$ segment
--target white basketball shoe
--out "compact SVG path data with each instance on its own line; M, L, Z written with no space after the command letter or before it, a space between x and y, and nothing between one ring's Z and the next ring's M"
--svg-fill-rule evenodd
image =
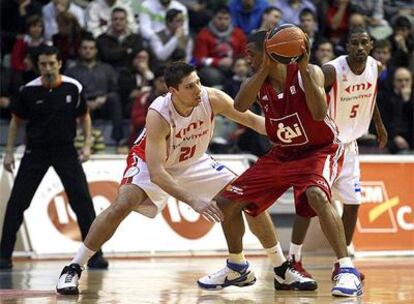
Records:
M362 295L363 291L362 290L362 286L361 282L360 275L357 269L353 268L339 268L339 272L334 279L334 286L331 291L332 296L353 297Z
M64 295L75 295L79 294L78 285L78 281L81 276L81 272L84 270L77 264L70 264L69 266L65 266L61 273L56 287L57 293Z
M230 286L234 286L243 287L247 286L252 285L256 282L256 278L253 271L252 271L248 262L243 265L229 262L229 260L227 260L226 266L222 269L210 275L205 276L199 279L197 282L200 287L206 289L221 289Z
M311 291L316 290L318 286L316 281L314 279L307 277L298 271L294 268L290 261L286 261L279 267L274 268L274 286L276 290L296 290Z

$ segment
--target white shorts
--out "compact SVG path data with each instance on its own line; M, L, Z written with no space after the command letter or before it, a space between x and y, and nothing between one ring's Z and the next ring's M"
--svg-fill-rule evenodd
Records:
M358 146L356 141L352 142L344 145L344 157L342 169L339 174L334 181L331 188L334 201L335 200L339 200L342 204L351 205L360 205L361 203L360 171L359 159Z
M211 200L228 184L238 176L231 170L216 161L206 153L205 155L189 166L185 168L180 168L172 170L167 168L167 170L177 182L181 186L191 193L201 198ZM153 218L164 209L167 204L168 200L171 196L164 191L157 185L151 182L147 165L144 160L137 158L135 165L127 168L124 178L128 178L128 183L134 184L141 188L146 193L148 197L145 201L137 206L136 211L148 217Z

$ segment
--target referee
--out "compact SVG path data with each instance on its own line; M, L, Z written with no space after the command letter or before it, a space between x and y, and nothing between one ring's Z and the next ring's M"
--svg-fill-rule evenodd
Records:
M46 46L39 51L37 61L41 76L25 85L13 107L13 114L8 131L8 137L4 160L4 166L7 171L12 172L14 168L14 162L13 149L19 125L22 121L27 121L26 132L27 143L25 152L19 167L7 206L0 245L0 269L11 269L13 265L11 259L16 239L16 235L22 223L24 211L28 208L35 193L42 179L51 165L54 169L61 181L68 196L70 205L77 217L83 240L86 236L90 226L95 218L95 214L86 179L80 161L85 161L89 159L91 142L91 121L84 98L82 96L82 85L74 79L61 75L59 71L62 64L57 48ZM74 139L76 132L77 118L81 122L85 135L86 140L80 158L74 146ZM88 262L89 268L108 268L108 262L102 257L102 252L98 251Z

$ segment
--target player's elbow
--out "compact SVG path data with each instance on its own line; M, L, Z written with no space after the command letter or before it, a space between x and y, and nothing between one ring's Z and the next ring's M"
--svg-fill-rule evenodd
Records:
M246 112L248 109L248 107L244 106L243 103L236 100L235 99L234 107L237 111L242 112Z
M153 184L160 185L161 181L162 181L161 174L156 170L149 170L149 174L150 180Z

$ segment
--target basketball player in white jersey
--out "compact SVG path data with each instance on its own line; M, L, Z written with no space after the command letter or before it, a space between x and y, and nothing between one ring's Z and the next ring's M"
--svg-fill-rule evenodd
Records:
M338 128L340 140L344 143L345 150L341 172L335 180L332 189L334 199L339 201L344 205L342 218L347 244L349 252L357 219L359 207L361 203L360 172L358 153L358 146L356 140L367 133L372 118L376 127L380 147L384 148L387 142L387 134L376 104L377 89L377 81L382 69L381 63L368 55L373 47L372 41L365 28L358 27L351 30L348 36L347 49L348 55L341 56L324 64L322 68L325 78L325 89L329 90L329 104L328 113L335 122ZM296 270L309 277L312 277L303 267L301 261L301 248L311 219L296 216L289 253L289 259L291 259ZM332 280L337 273L339 265L335 263ZM365 279L362 272L361 280Z
M201 86L199 77L192 66L182 62L177 62L170 65L165 72L165 80L170 92L156 99L150 106L146 120L146 128L136 141L129 154L127 161L127 167L115 202L96 218L84 242L71 262L69 266L64 267L56 287L58 294L79 294L78 281L85 263L113 234L128 214L134 210L153 219L167 204L168 197L172 196L187 204L210 221L218 222L223 221L223 215L213 198L237 176L229 169L213 160L206 152L213 133L214 123L214 115L219 114L253 129L262 134L266 134L264 118L250 112L240 113L233 108L233 101L227 94L215 89ZM281 264L286 261L276 237L273 224L268 214L248 219L250 228L259 239L272 261L276 260ZM222 281L204 288L223 288L231 285L246 286L254 284L256 279L242 253L229 256L226 271L222 277ZM305 278L290 267L285 274L285 284L297 284Z

